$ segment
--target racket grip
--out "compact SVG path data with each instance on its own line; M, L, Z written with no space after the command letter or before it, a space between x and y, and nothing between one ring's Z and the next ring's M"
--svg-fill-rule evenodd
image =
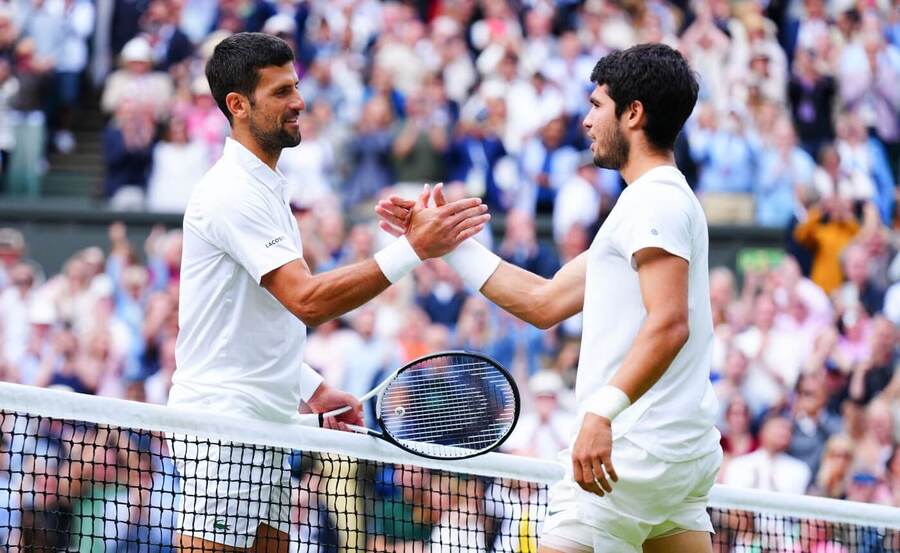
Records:
M346 427L351 430L355 432L377 437L381 437L381 434L376 431L370 429L366 427L362 427L360 426L347 424Z

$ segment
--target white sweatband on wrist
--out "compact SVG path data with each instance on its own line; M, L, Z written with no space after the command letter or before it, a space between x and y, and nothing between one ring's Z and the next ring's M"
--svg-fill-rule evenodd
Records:
M374 255L374 259L387 279L393 284L400 280L423 262L418 256L410 244L405 236L401 237L382 249Z
M323 381L323 377L312 368L311 366L304 362L301 367L300 378L300 392L301 398L305 403L313 396Z
M611 421L632 404L627 395L618 387L611 385L606 385L587 397L585 401L585 411L607 418Z
M443 259L456 271L466 285L478 292L484 284L496 270L500 262L501 258L482 245L473 238L469 238L461 243L452 251L444 255Z

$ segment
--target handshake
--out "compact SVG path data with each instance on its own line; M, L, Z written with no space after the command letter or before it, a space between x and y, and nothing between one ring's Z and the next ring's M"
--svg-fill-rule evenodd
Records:
M480 198L466 198L447 203L442 184L436 184L433 190L426 184L417 200L407 200L395 195L379 202L374 209L381 219L379 224L382 229L400 239L376 254L375 259L390 282L395 282L404 276L423 260L447 255L445 259L460 275L469 286L478 291L496 268L501 259L476 242L467 240L480 232L491 218Z

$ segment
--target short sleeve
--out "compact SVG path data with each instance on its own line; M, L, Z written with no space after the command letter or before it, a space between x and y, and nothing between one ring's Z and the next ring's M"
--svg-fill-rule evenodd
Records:
M640 191L628 198L628 207L622 221L616 231L616 241L623 256L632 262L634 254L645 248L659 248L690 262L692 247L692 217L693 205L683 191L673 185L650 183L645 183Z
M219 201L210 218L212 233L221 247L259 283L265 274L291 261L302 257L289 233L293 231L278 224L277 217L266 204L265 200L255 194L245 194L238 198Z
M304 362L301 367L300 382L301 397L304 402L308 402L317 390L323 381L323 377L312 368L311 366Z

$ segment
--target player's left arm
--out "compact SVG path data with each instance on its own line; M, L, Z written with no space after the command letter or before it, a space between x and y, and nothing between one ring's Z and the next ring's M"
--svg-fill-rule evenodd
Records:
M623 390L633 404L658 381L689 338L688 311L688 284L689 264L687 260L660 248L644 248L633 255L636 262L643 304L647 312L646 318L620 368L609 383Z
M688 261L661 248L649 247L637 251L632 255L637 267L642 299L647 316L621 366L601 394L620 389L632 404L636 401L659 380L689 338L688 299L689 265ZM619 480L611 460L612 448L612 436L611 419L589 411L585 414L580 431L572 450L573 474L575 480L583 489L601 496L612 491L611 481Z

